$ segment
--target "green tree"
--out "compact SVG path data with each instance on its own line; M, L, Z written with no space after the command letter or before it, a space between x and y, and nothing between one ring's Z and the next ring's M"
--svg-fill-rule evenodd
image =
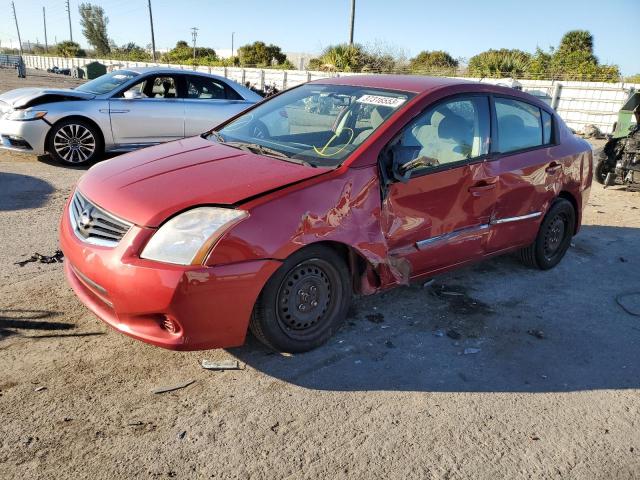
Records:
M69 41L65 41L59 43L53 47L55 54L59 56L66 57L85 57L86 55L85 50L81 49L79 44L75 42Z
M637 74L625 77L625 82L634 83L640 83L640 73Z
M521 78L528 72L532 56L528 53L517 49L501 49L497 50L491 49L474 56L469 61L468 68L470 76L499 78L504 77Z
M587 52L593 56L593 48L594 42L592 34L588 31L584 30L573 30L564 34L561 40L557 52L561 54L568 54L576 52Z
M529 70L529 77L536 79L548 79L594 81L618 81L620 77L618 66L600 64L593 51L594 45L593 36L587 31L577 30L568 32L562 37L559 47L546 52L538 48L530 63Z
M453 73L458 66L458 61L456 60L447 52L439 50L433 51L422 51L417 56L410 60L409 67L412 72L417 73L432 73L449 74Z
M111 53L110 57L113 58L128 60L133 61L151 61L152 59L151 54L144 49L133 42L130 42L120 47L114 46L111 47Z
M239 63L244 66L251 66L268 67L274 65L282 65L288 62L287 61L286 55L282 52L280 47L272 44L268 45L260 41L256 41L256 42L242 46L238 50L238 55Z
M79 5L80 20L83 30L83 34L87 40L94 48L97 54L102 56L110 53L110 47L107 32L108 17L105 16L103 8L97 5L93 5L89 3L83 3Z
M196 47L196 60L193 59L193 49L185 40L179 40L173 49L162 55L161 62L165 63L188 64L209 65L215 65L220 63L220 62L214 49L203 47Z

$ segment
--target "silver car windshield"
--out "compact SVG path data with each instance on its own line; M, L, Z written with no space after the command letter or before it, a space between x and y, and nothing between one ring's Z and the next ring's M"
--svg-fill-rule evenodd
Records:
M99 95L108 93L127 82L140 74L130 71L113 71L115 72L108 73L77 87L76 90Z
M340 164L396 111L415 95L410 93L354 86L309 84L291 90L266 101L209 136L211 140L285 160L320 167L333 167Z

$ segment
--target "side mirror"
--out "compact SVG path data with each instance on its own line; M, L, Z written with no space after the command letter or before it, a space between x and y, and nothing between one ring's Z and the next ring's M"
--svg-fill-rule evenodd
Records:
M128 90L124 92L124 98L127 99L138 99L142 98L142 93L137 90Z
M391 146L388 152L391 159L391 173L393 178L403 183L407 183L411 176L411 170L417 167L411 167L410 165L417 160L415 158L419 153L422 147L418 146L404 146L397 142L395 145Z

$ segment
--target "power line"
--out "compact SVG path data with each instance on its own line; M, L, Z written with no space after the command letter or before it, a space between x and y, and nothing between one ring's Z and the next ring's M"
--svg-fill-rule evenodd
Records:
M73 41L72 28L71 19L71 15L70 11L69 0L66 0L65 4L66 12L67 10L69 28L70 40L72 43Z
M198 30L200 30L196 27L192 27L191 30L192 34L193 46L193 58L195 62L196 56L196 41L198 34Z

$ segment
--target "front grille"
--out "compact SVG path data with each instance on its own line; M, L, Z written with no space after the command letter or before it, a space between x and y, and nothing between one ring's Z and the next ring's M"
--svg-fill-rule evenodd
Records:
M76 191L70 204L69 213L72 226L77 237L85 242L102 246L115 247L132 226L132 224L116 217L91 202Z

